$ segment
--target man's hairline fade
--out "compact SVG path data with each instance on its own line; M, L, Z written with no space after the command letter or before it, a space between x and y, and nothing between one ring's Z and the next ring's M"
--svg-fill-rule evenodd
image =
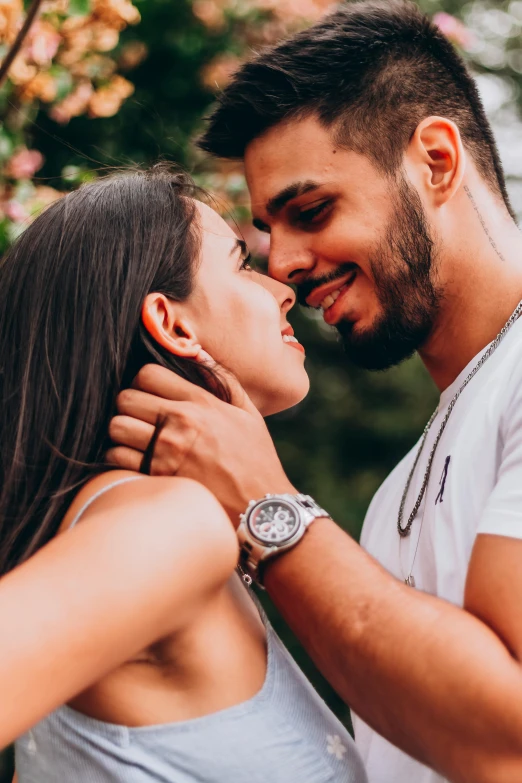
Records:
M398 173L407 144L419 123L431 115L444 117L457 125L465 148L488 187L505 205L511 216L515 217L508 196L498 150L475 84L462 59L447 39L410 0L357 0L339 6L316 24L262 52L241 67L223 91L198 143L200 149L222 158L242 159L249 144L277 126L315 116L324 128L332 131L332 141L341 148L366 155L384 175ZM316 79L329 82L330 94L315 93L306 76L315 61L323 70ZM401 98L396 117L404 117L409 134L396 127L390 135L389 106L394 97ZM353 61L359 50L366 59L354 75ZM434 70L440 78L439 94L433 92ZM412 76L409 81L401 77L408 63ZM375 129L368 133L369 114L375 119ZM396 137L401 143L384 142L383 135ZM417 100L411 94L422 87L425 94ZM338 81L345 93L333 96ZM351 69L342 72L343 57ZM417 79L420 70L424 72L424 84ZM367 49L375 50L374 61L367 54ZM239 128L236 118L244 119ZM451 96L440 94L445 88ZM367 30L362 29L362 22L367 22ZM386 107L379 111L379 101Z

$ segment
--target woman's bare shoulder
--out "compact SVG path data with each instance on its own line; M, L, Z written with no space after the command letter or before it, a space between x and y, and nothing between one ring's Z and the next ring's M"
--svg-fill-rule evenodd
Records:
M114 490L120 483L147 478L141 474L132 471L124 470L111 470L98 475L89 480L76 494L64 517L60 526L60 533L69 529L74 520L83 508L90 504L94 505L93 500L95 496L102 492L107 491L114 485Z
M167 505L169 514L175 509L179 513L203 509L215 517L225 520L225 513L218 501L204 486L190 479L175 477L154 477L127 470L110 470L95 477L82 487L75 497L63 519L59 532L62 533L69 529L81 512L81 522L102 512L120 509L122 505L143 506L144 510L160 510L162 505Z
M148 646L187 627L207 600L227 583L237 561L237 540L227 515L213 495L195 481L168 477L148 477L119 484L94 499L75 529L57 536L37 553L4 577L0 591L0 627L10 628L10 645L0 647L0 693L10 708L0 713L0 747L7 745L55 707L70 700ZM116 471L92 481L75 501L62 525L73 520L79 509L105 486L133 474ZM21 605L30 623L19 623Z
M228 576L236 566L238 555L237 538L227 514L213 494L201 484L191 479L161 476L157 477L146 476L130 471L119 470L108 472L91 480L78 494L63 520L58 538L67 537L79 529L83 532L85 559L90 545L101 553L112 547L120 551L121 560L118 564L118 570L124 569L126 561L132 562L136 553L148 554L139 568L146 572L150 567L156 576L164 565L167 569L183 552L194 565L205 566L209 571L209 580L213 582L212 574L220 579ZM74 531L69 532L75 522Z

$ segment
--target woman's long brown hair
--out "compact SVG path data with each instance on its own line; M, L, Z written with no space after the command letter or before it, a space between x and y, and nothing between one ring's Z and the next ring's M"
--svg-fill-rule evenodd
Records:
M53 204L30 225L0 264L0 576L26 559L54 536L75 493L91 477L103 469L109 423L115 409L115 399L119 390L129 385L139 369L148 362L160 363L228 401L226 385L206 366L170 355L147 334L140 320L142 303L149 292L158 291L176 301L184 301L191 293L199 254L200 236L194 199L195 187L188 176L161 165L149 170L120 174L86 185Z

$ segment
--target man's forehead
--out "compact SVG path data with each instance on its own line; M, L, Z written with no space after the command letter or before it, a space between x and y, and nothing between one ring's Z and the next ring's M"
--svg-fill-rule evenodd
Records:
M305 119L289 121L270 128L261 136L255 139L247 146L244 159L246 179L251 194L253 210L268 210L268 205L281 197L286 200L286 193L294 190L301 194L335 179L335 172L339 167L340 158L349 152L336 145L332 138L332 134L314 118L310 117Z
M326 144L331 145L335 134L332 127L326 127L314 114L303 117L288 118L268 128L260 135L250 141L246 148L246 157L252 152L258 155L260 151L275 154L279 153L284 155L289 148L296 151L295 144L313 146Z
M326 145L316 145L308 150L296 146L294 153L281 154L281 148L273 146L273 154L269 155L265 154L268 147L261 153L257 152L252 143L245 156L245 175L250 194L253 215L266 221L293 198L322 189L334 190L350 199L357 194L359 198L367 198L370 192L373 198L383 189L387 191L388 180L367 155L347 148L335 147L331 141Z
M334 167L323 160L319 165L313 166L309 160L286 162L282 159L280 166L275 156L268 165L248 165L245 159L245 171L247 183L250 192L252 208L265 211L269 214L274 214L284 207L289 201L319 188L332 182L335 178Z

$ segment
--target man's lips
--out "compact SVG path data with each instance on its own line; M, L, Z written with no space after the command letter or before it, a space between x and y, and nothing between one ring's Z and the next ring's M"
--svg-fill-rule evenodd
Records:
M320 307L325 298L352 282L356 275L356 270L354 267L348 274L333 281L315 288L306 299L306 303L311 307L316 308Z
M350 290L356 276L355 273L350 280L346 283L344 285L335 301L329 307L324 310L323 315L324 321L329 325L334 325L342 319L345 314L346 306L347 302L346 301L350 295Z

